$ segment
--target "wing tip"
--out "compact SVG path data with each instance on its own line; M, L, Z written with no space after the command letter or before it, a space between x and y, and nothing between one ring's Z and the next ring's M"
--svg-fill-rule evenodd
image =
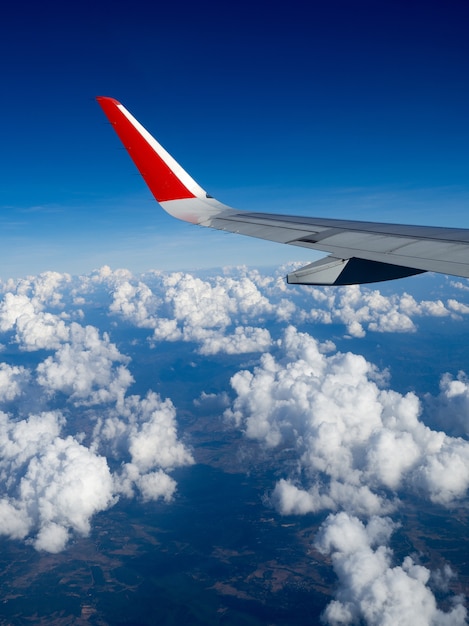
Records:
M160 204L167 201L185 199L205 196L205 192L166 151L156 140L127 110L119 101L114 98L106 96L96 96L97 101L146 183L155 198Z
M96 96L95 98L99 103L102 102L102 101L111 103L117 105L121 105L121 104L117 99L107 96Z

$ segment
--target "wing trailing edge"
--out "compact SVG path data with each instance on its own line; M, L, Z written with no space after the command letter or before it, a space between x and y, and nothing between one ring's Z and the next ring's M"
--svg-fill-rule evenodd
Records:
M152 193L164 210L174 217L192 223L224 231L326 252L329 256L288 274L287 281L292 284L341 285L376 282L401 278L429 271L469 278L469 229L419 226L272 214L236 210L211 197L174 159L138 121L114 98L98 96L97 100Z

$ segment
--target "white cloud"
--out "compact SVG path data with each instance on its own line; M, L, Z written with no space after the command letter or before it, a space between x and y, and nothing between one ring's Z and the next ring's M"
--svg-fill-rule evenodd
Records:
M7 498L0 498L0 534L8 537L12 539L24 539L30 531L31 523L23 508L20 504Z
M466 494L469 486L469 442L429 428L420 420L421 404L416 395L411 393L404 395L382 387L382 382L374 367L361 356L350 353L323 354L312 337L289 326L281 342L278 358L269 353L263 355L254 371L243 370L233 376L231 383L236 395L232 408L224 414L245 431L247 437L261 442L269 448L289 446L296 450L298 461L298 475L293 474L277 485L274 496L278 509L283 512L316 511L322 508L340 508L356 513L369 515L389 511L394 505L394 498L382 494L409 490L440 504L449 505Z
M134 485L139 489L144 499L156 499L160 496L169 501L173 495L176 485L166 472L181 466L192 464L194 459L188 448L177 438L176 413L174 406L170 400L162 400L158 394L150 391L145 398L134 396L127 397L117 409L112 409L106 417L98 419L94 432L95 444L108 455L125 461L121 470L113 474L117 491L131 497L134 493Z
M375 493L366 485L356 485L342 482L332 479L326 491L322 490L320 484L312 484L307 490L300 486L295 485L291 480L280 479L276 484L271 497L271 501L282 515L301 515L326 510L334 511L344 508L352 510L357 514L365 516L389 513L393 511L395 507L394 502L387 500Z
M121 283L117 285L113 294L113 301L110 306L110 312L119 314L123 318L133 322L136 326L153 328L155 325L155 320L153 317L158 306L158 301L149 287L140 281L134 286L127 279Z
M60 274L56 272L46 272L36 277L14 281L8 281L3 285L4 297L0 305L0 332L15 331L15 340L22 350L29 351L44 349L52 350L57 348L62 342L68 340L68 329L64 320L68 315L62 311L64 305L61 290L71 282L71 277L67 274ZM60 309L59 313L44 311L45 307Z
M128 362L128 358L120 354L115 345L110 342L109 337L105 332L100 339L98 330L92 326L84 327L74 322L69 327L70 342L60 346L54 355L49 357L37 366L37 382L49 392L59 391L68 395L75 401L88 404L121 401L128 387L133 380L129 371L122 365L114 365L117 363Z
M53 552L58 552L64 548L68 539L69 529L86 536L90 529L90 518L99 511L107 509L113 501L113 487L112 478L105 458L97 455L71 437L63 439L57 437L41 454L31 459L26 474L21 480L19 488L21 502L33 523L40 528L34 543L36 548Z
M9 342L25 353L45 349L52 353L32 367L0 363L0 402L5 410L0 413L0 534L32 543L36 549L57 552L62 551L73 534L88 535L93 516L113 505L119 497L137 495L146 501L161 498L170 502L177 487L176 482L169 474L173 468L194 462L190 451L177 437L176 412L172 403L149 391L145 398L125 395L134 378L126 366L131 359L121 353L108 334L91 325L84 326L69 320L84 316L83 310L73 311L73 306L85 306L105 293L110 283L114 286L114 306L143 326L155 301L149 289L143 283L129 289L131 275L125 271L112 272L107 267L91 276L72 281L67 275L50 273L22 281L10 281L3 285L4 296L0 304L0 332L9 333ZM74 409L78 406L88 406L86 433L78 431ZM32 406L46 407L59 405L63 409L31 411ZM133 297L137 305L125 309L126 296L130 303ZM50 311L64 308L65 301L69 310L56 313ZM89 426L96 425L94 437Z
M23 390L29 379L29 373L27 369L21 366L11 366L5 363L0 363L0 402L11 401L15 399L22 394Z
M35 276L17 280L8 280L3 286L3 291L7 293L10 292L20 295L26 295L38 306L39 304L54 307L62 308L63 303L61 290L67 286L71 281L71 276L65 273L63 274L52 271L48 271Z
M36 549L57 552L64 549L72 533L88 535L93 515L112 506L120 495L131 497L137 492L144 501L161 498L170 502L178 485L168 472L177 467L193 463L192 454L178 438L174 405L169 400L163 401L155 392L149 392L145 398L131 396L104 411L106 418L98 418L93 439L89 448L82 442L84 435L63 435L68 425L64 415L58 411L50 411L18 420L0 411L0 476L2 487L0 494L0 533L15 539L29 539ZM112 472L107 460L117 468Z
M8 414L0 412L0 476L7 493L11 486L16 484L17 474L37 453L43 451L60 433L65 421L63 415L58 411L49 411L31 415L24 419L14 419Z
M110 288L113 299L109 308L110 312L138 327L153 329L153 341L183 341L197 343L202 354L213 354L212 349L204 342L218 343L220 351L224 350L222 337L243 326L264 328L267 321L328 324L343 323L349 336L361 338L368 332L392 333L415 332L417 328L416 319L423 317L449 317L457 319L469 312L469 307L453 298L444 303L442 299L417 301L412 295L396 293L386 296L380 290L356 285L342 288L289 287L287 292L284 277L261 276L259 272L242 267L225 269L225 275L202 279L190 273L178 272L167 274L155 271L146 274L137 279L125 270L112 271L105 267L86 279L82 278L82 291L88 291L102 284ZM244 350L244 342L238 345L227 340L226 345L231 354L235 349ZM265 351L265 345L261 343L257 351ZM253 351L251 346L245 351Z
M136 483L144 501L156 500L162 498L169 502L170 502L176 489L176 481L167 474L161 470L148 473L140 476L136 479Z
M317 549L331 557L333 566L339 581L338 597L327 606L323 620L334 626L364 622L369 626L398 624L404 626L457 626L466 624L467 613L461 598L456 598L456 604L448 613L438 609L435 597L428 585L431 571L416 563L408 555L400 565L392 565L393 554L387 544L395 525L387 518L371 518L366 526L358 519L343 512L327 517L315 541Z
M72 437L61 438L60 434L65 424L65 419L59 411L30 416L22 420L14 420L4 413L0 414L0 473L3 493L0 499L0 533L17 539L31 536L37 548L54 552L63 549L69 535L69 529L84 535L89 532L90 518L98 511L106 509L112 501L112 479L105 459L82 445Z
M455 378L448 373L444 374L441 378L440 383L440 392L438 396L434 397L429 394L425 395L425 406L428 417L430 423L450 434L467 438L469 435L469 381L465 373L461 371Z
M387 542L394 525L382 518L400 506L400 493L409 492L449 507L465 496L469 482L467 441L450 435L462 434L467 426L467 382L465 376L443 378L439 398L426 398L423 406L415 394L402 395L385 387L386 376L360 355L336 352L332 342L321 343L291 327L276 341L286 321L304 324L343 324L348 334L361 338L368 332L414 332L419 317L462 319L469 307L455 298L418 301L409 294L384 295L380 290L357 287L341 289L287 288L283 278L273 278L245 268L227 270L225 275L201 278L187 273L150 272L136 279L129 271L104 268L78 279L54 273L3 284L0 318L1 341L21 350L29 366L6 362L0 365L0 474L0 534L31 542L37 549L58 552L74 534L87 534L95 514L112 506L121 497L171 501L177 488L171 470L195 462L190 449L178 432L174 403L145 388L139 395L127 396L133 380L129 358L121 352L122 327L144 328L155 344L162 341L190 341L201 355L264 353L256 369L241 371L232 379L236 397L228 416L253 439L267 447L274 463L277 449L288 450L290 465L276 469L283 472L270 497L282 514L334 511L321 533L322 549L332 557L340 583L338 599L328 609L329 618L342 612L367 620L363 597L369 597L379 616L388 614L367 581L342 576L349 563L372 564L382 587L396 606L407 608L392 595L400 585L432 604L431 581L443 588L451 576L445 568L431 575L409 558L396 566ZM365 537L350 553L338 545L331 532L345 510L349 521L340 526L345 535ZM203 409L221 411L227 406L227 394L201 394L196 402ZM421 410L433 405L433 420L422 421ZM458 605L450 616L457 625L464 610ZM439 432L434 427L438 420L454 425ZM435 618L447 619L433 604ZM376 520L365 525L354 516ZM89 317L94 325L76 323ZM98 316L107 308L109 319ZM50 354L28 354L43 349Z
M416 485L429 495L430 499L434 502L447 506L453 505L456 500L466 496L469 484L469 442L461 439L452 438L445 435L444 439L436 449L432 446L437 442L432 441L423 460L420 465L416 467L413 477Z
M42 303L32 300L25 295L7 292L0 306L0 331L16 330L15 340L23 350L30 351L41 349L55 349L64 341L68 340L68 329L63 319L51 313L42 311Z
M45 551L51 553L60 553L66 546L69 539L69 532L67 527L54 522L50 522L45 525L40 527L36 538L33 543L36 550L41 551Z
M313 322L329 324L333 322L339 322L345 325L350 336L360 338L365 336L367 331L380 332L415 332L417 328L414 318L425 317L449 317L456 319L458 315L465 315L469 313L469 307L453 298L448 299L446 306L441 299L417 301L412 295L406 293L400 294L396 293L386 297L377 289L372 290L367 287L354 285L342 288L313 288L308 292L315 305L310 311L308 316Z
M109 312L116 314L139 327L154 328L153 341L181 341L197 343L201 354L208 355L220 353L237 354L266 350L271 345L271 338L267 329L256 325L265 322L265 315L282 321L290 318L296 310L295 304L285 298L277 299L275 306L259 289L271 284L271 279L264 279L256 272L249 273L244 268L237 277L220 276L212 280L203 280L188 273L178 272L167 275L153 274L145 278L152 286L140 281L128 281L114 282L113 300Z
M263 315L272 313L273 308L267 298L261 294L254 282L247 277L236 280L230 277L217 279L214 284L194 277L189 274L175 273L165 279L165 300L169 318L159 318L156 323L154 337L158 340L171 340L180 339L201 344L199 352L206 355L222 352L233 354L265 350L271 345L270 333L264 328L240 325L253 318L260 319ZM281 316L286 316L288 307L282 307ZM227 329L234 325L234 330L231 334Z
M464 282L460 281L450 281L450 285L458 289L466 291L469 291L469 283L468 281Z
M268 330L264 328L248 327L236 327L232 334L212 333L207 333L199 350L200 354L207 355L211 355L220 353L229 354L240 354L252 352L265 351L269 348L272 342L271 336Z
M224 414L248 436L269 449L272 462L276 461L275 449L289 449L288 463L283 466L285 477L277 481L270 497L271 502L283 515L303 515L324 510L333 512L322 526L315 542L321 552L330 556L339 581L336 598L327 607L323 619L329 624L403 624L429 626L435 624L466 624L466 612L460 597L452 598L455 607L446 613L440 610L430 586L431 572L408 557L396 566L388 542L395 525L387 516L400 506L399 494L412 493L443 506L451 506L466 496L469 485L469 441L427 427L421 420L421 403L414 393L404 395L384 387L386 380L364 357L350 353L324 354L316 339L289 326L275 354L264 354L253 371L243 370L233 376L231 383L236 396L231 408ZM465 376L461 374L458 381L445 377L441 391L448 400L465 398L467 389ZM444 578L440 570L431 577L436 583ZM358 518L369 519L367 525Z
M198 407L202 407L206 411L221 411L228 407L230 402L227 392L223 392L219 394L213 393L208 394L205 392L203 390L199 397L193 400L194 405Z

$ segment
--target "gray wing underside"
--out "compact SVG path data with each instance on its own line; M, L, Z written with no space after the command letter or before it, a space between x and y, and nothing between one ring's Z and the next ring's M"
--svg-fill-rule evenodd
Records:
M219 207L198 223L220 230L325 252L331 255L288 275L289 283L310 284L348 284L372 282L393 279L429 271L469 278L469 230L439 227L390 224L240 211L235 210L213 201Z

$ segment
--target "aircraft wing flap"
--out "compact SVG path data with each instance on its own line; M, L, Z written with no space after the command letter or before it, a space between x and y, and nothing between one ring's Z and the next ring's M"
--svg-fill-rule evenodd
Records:
M432 258L421 258L404 254L375 252L364 250L356 250L324 245L320 244L308 247L328 253L335 257L343 259L356 258L404 267L413 268L424 271L436 272L469 278L469 265L467 261L438 259ZM466 260L469 255L469 250L466 251Z
M271 221L293 224L302 229L321 230L333 229L347 231L353 231L391 236L407 237L415 239L424 239L442 241L448 241L469 244L469 229L462 229L434 226L419 226L407 224L397 224L326 218L316 217L258 213L239 211L238 215L243 215L243 219L258 219L267 218Z
M214 216L214 219L220 218L235 223L256 224L260 226L282 229L289 229L299 231L304 236L308 234L317 234L328 230L327 226L307 221L303 222L297 219L289 219L285 217L279 220L275 214L254 214L247 211L236 211L232 209L231 213ZM209 225L214 227L214 223Z
M315 240L310 241L313 245L319 242L324 245L346 248L347 249L362 250L364 249L371 252L391 253L402 246L408 245L416 240L400 237L369 233L369 232L350 231L330 229Z
M469 242L462 241L465 232L461 230L432 227L420 227L376 224L373 231L372 223L314 218L292 217L253 213L231 210L225 213L211 216L203 225L225 231L321 251L340 259L360 258L379 263L424 271L433 271L461 276L469 277ZM378 280L379 265L374 272L374 280Z
M404 245L397 250L396 253L412 257L424 259L434 259L446 261L462 261L468 257L469 246L467 245L443 241L426 240L416 241L414 240Z
M284 226L280 227L277 225L259 224L258 222L253 223L242 220L227 219L214 217L210 221L210 227L225 231L231 232L236 234L240 234L272 241L279 243L288 243L305 236L305 231L296 229L292 226Z
M400 235L396 226L392 235L380 232L373 232L369 229L363 231L359 229L360 223L340 221L340 227L331 227L330 221L327 228L323 221L317 226L312 218L302 225L307 230L298 230L300 217L288 222L284 217L275 224L275 220L269 220L269 226L262 225L258 216L252 224L250 214L238 212L226 219L215 217L210 219L210 226L227 231L326 252L340 259L361 258L376 262L417 269L421 271L432 271L469 277L469 243L445 238L447 229L437 229L432 226L430 232L431 238L421 239L409 236L412 229L403 228L405 234ZM347 229L347 225L352 225L353 229ZM435 238L439 234L441 239Z

